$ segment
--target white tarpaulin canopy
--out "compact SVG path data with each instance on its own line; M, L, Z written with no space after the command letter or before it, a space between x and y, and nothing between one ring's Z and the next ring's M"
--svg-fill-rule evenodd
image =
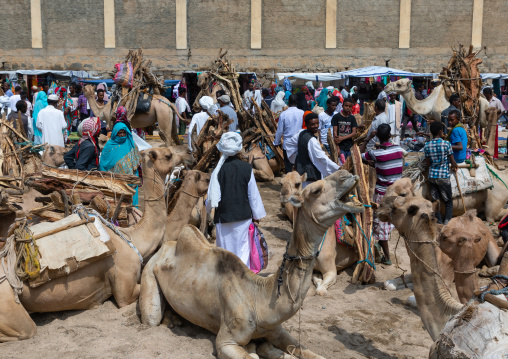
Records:
M334 73L278 73L278 79L281 80L287 77L314 81L332 81L344 79L351 77L364 77L387 76L425 77L433 77L434 73L417 73L385 67L375 66L371 66L363 68Z
M494 73L482 73L481 76L483 80L488 79L508 79L508 74Z
M24 75L30 75L34 76L38 75L42 75L50 73L56 75L67 77L93 78L97 78L84 71L67 71L45 70L17 70L15 71L0 71L0 74L5 74L9 75L9 78L14 78L17 74Z

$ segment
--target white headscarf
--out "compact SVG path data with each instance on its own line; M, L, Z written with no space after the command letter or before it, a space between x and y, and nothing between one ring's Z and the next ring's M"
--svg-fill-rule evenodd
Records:
M312 81L308 81L307 83L306 81L306 86L310 89L314 89L313 83Z
M274 112L278 112L282 111L285 105L286 105L284 100L285 96L285 95L284 91L279 91L276 95L275 99L272 101L271 106L271 111Z
M202 107L204 111L209 111L214 106L214 102L211 96L204 96L199 99L199 103L201 107Z
M219 202L221 198L221 192L220 185L218 179L218 175L221 168L227 158L235 155L242 150L243 146L242 141L242 137L238 133L234 132L225 132L222 136L217 146L222 155L216 167L212 173L209 188L209 200L212 208L218 207Z

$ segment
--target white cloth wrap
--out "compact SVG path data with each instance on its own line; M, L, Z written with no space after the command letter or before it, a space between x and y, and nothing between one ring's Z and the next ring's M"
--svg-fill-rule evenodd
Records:
M221 197L221 192L220 185L218 179L218 175L221 168L227 158L235 155L243 149L242 141L242 137L238 133L234 132L227 132L222 135L221 139L217 145L217 147L222 154L222 155L216 167L212 173L209 188L209 198L212 208L217 208Z
M214 102L212 98L209 96L204 96L199 99L199 103L201 107L202 107L204 111L208 111L214 106Z

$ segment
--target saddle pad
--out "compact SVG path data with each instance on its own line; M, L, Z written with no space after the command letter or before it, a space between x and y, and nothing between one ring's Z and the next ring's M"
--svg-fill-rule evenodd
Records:
M67 275L113 253L114 249L113 243L98 218L93 223L101 236L94 238L85 224L62 231L36 240L39 250L41 270L39 277L28 282L31 287L36 287L52 279ZM34 235L46 232L80 220L79 214L73 214L57 222L45 222L29 227Z
M475 177L471 177L469 169L465 168L458 168L457 175L462 193L463 195L476 192L490 188L494 185L491 177L489 171L486 166L485 159L480 156L475 156L476 163L480 166L476 169L476 173ZM452 174L450 178L452 189L452 198L460 197L459 189L458 189L456 180L454 175Z

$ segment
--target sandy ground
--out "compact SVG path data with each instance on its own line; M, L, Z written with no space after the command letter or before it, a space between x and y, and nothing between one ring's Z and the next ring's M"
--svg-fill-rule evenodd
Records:
M309 291L301 312L285 323L284 327L306 347L327 358L427 358L431 341L416 311L404 304L412 290L408 289L396 292L385 291L380 288L383 281L401 275L400 268L377 266L376 284L366 286L350 284L353 269L349 269L339 274L337 282L324 297L315 295L314 285ZM20 358L35 354L48 358L212 358L216 355L215 344L215 335L186 321L181 327L169 328L164 325L152 328L141 324L135 303L119 310L112 299L95 309L86 311L72 311L31 315L38 327L38 333L34 338L25 341L0 344L0 358ZM268 216L260 222L270 248L274 255L263 275L275 272L284 252L286 241L290 239L292 228L284 216L280 214L278 195L280 189L279 178L271 183L263 183L259 185ZM409 260L401 240L397 252L401 267L409 270ZM394 251L398 236L394 232L390 245Z
M297 339L314 352L327 358L374 358L378 359L403 358L427 358L432 340L424 328L417 311L404 303L413 292L409 289L393 292L380 289L383 281L399 276L403 271L396 268L394 255L398 234L394 230L390 244L394 266L377 265L376 283L372 285L354 285L350 283L353 268L341 272L336 283L324 297L315 295L315 287L311 286L301 311L282 325ZM30 340L0 344L0 358L20 358L35 355L47 358L212 358L216 357L215 335L186 321L181 327L171 328L165 325L150 327L141 324L136 302L120 310L112 299L95 309L86 311L72 311L31 315L38 328L38 334ZM268 267L260 274L265 275L276 272L286 245L286 241L290 239L292 228L289 222L280 212L279 193L280 189L279 178L271 183L258 183L268 216L261 221L261 226L273 255ZM409 270L409 257L401 239L396 252L400 267Z

